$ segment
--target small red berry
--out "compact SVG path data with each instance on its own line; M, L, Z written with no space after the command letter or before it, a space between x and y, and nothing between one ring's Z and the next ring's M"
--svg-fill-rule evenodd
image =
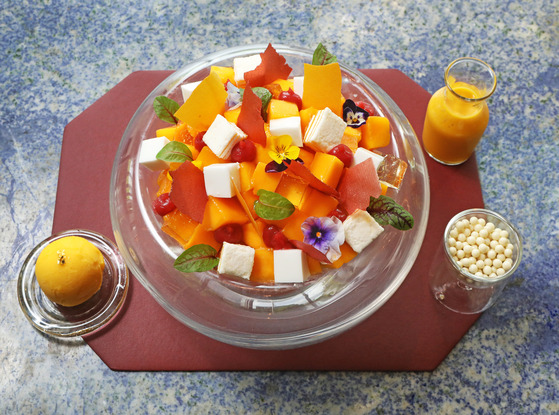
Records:
M289 249L293 248L289 242L287 238L277 226L273 225L269 225L264 228L263 233L263 239L266 245L271 248L277 250L285 249Z
M213 235L215 240L219 243L227 242L234 244L239 244L243 243L243 230L241 225L232 223L223 225L215 230Z
M347 217L348 215L345 211L340 208L337 208L333 210L326 216L333 217L335 217L339 219L339 220L343 222Z
M343 144L339 144L331 149L328 153L335 156L343 162L345 167L350 167L352 163L353 159L353 153L349 147L347 145Z
M206 146L206 144L203 140L203 138L205 134L205 132L201 132L197 134L194 140L194 148L195 146L196 150L201 151L204 146Z
M233 148L231 152L231 161L236 162L244 162L253 161L256 157L257 152L255 144L251 140L245 139L236 144Z
M290 88L289 87L288 91L284 91L280 93L278 99L294 103L298 106L299 112L302 108L302 101L301 97L297 94Z
M375 112L375 111L371 104L368 103L363 101L358 101L354 103L358 106L368 112L369 116L373 116Z
M176 208L170 197L170 193L163 193L155 199L152 203L153 210L159 215L163 216L171 212Z

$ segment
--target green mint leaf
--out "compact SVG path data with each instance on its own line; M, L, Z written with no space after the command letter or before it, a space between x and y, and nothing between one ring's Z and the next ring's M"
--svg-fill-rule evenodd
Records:
M294 212L295 208L293 204L287 199L279 194L262 189L257 192L259 199L254 202L254 208L257 215L262 218L268 220L279 220L287 218Z
M156 116L162 120L173 124L177 124L179 120L174 116L175 112L179 109L179 104L173 100L165 96L159 96L154 99L153 106Z
M319 43L316 48L313 54L312 63L314 65L326 65L332 63L337 62L336 56L330 53L322 43Z
M263 87L254 87L256 88L252 88L252 91L261 99L262 105L261 109L262 108L261 112L263 120L267 120L267 111L269 103L272 98L273 97L271 92L267 89Z
M187 161L192 161L193 159L192 154L190 150L187 145L181 142L176 141L172 141L168 143L157 153L156 158L159 160L170 162L177 162L181 163Z
M215 248L205 244L197 244L184 251L175 261L174 264L175 269L185 273L198 272L202 272L210 270L216 267L219 262Z
M408 230L413 228L414 224L414 219L412 215L390 197L382 195L377 198L371 197L369 206L367 209L368 213L382 226L390 225L399 230Z

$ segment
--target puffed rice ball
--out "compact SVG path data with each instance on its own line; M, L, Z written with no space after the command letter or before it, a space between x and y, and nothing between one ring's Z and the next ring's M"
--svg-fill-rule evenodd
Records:
M449 247L449 251L455 261L463 270L475 275L493 278L503 275L512 268L512 256L515 248L508 238L508 232L497 227L493 223L484 221L485 219L473 216L469 219L464 219L457 222L451 230L447 243Z

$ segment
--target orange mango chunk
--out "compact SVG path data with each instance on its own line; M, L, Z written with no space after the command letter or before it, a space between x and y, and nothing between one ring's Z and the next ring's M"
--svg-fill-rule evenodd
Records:
M240 186L241 193L246 191L252 189L252 176L254 172L256 165L251 162L242 162L239 164Z
M360 144L363 147L369 150L386 146L390 144L390 124L388 118L377 116L369 116L365 125L359 127L362 134L362 138Z
M217 115L222 113L224 109L227 97L227 93L221 80L218 74L211 72L194 90L191 95L186 101L175 113L175 117L199 131L206 131L212 123Z
M156 137L165 137L171 141L174 141L176 132L177 124L173 126L167 127L156 130Z
M313 258L306 254L308 267L311 274L312 275L320 274L322 271L322 267L321 262L316 259Z
M265 225L261 220L255 220L256 227L250 222L243 225L243 239L245 244L252 247L256 249L261 248L266 248L262 236Z
M252 176L251 184L252 184L254 194L261 189L268 190L274 193L282 177L282 173L266 173L265 171L266 163L259 162L256 167Z
M282 230L285 236L289 239L293 239L303 241L304 237L303 231L301 229L301 225L310 215L304 212L300 211L296 211L287 219L289 219L285 224Z
M274 283L273 250L268 248L256 248L255 253L254 262L250 279L251 281L259 283L270 284Z
M293 79L278 79L274 81L273 84L277 84L281 87L282 91L287 91L291 88L292 89L294 88L293 81Z
M337 207L338 203L336 199L321 192L309 186L306 190L301 201L300 210L306 212L308 216L322 217L326 216Z
M260 162L266 164L267 164L273 159L269 156L268 151L269 153L269 147L267 146L265 147L259 144L255 144L256 148L256 156L254 161L258 163Z
M171 190L172 183L172 179L167 170L164 170L159 173L157 180L157 183L159 187L157 192L156 195L158 198L161 194L165 193L169 193Z
M353 128L348 126L345 130L341 143L344 144L350 148L352 152L355 152L357 149L362 136L361 130L357 128Z
M237 108L230 110L225 111L223 115L226 120L232 123L237 124L237 123L241 109L241 107L237 107Z
M304 148L300 148L299 158L303 159L303 164L307 166L310 166L312 162L315 155L315 152L309 150Z
M342 80L341 71L338 63L334 62L326 65L318 65L304 64L304 76L303 95L302 99L303 103L303 108L308 108L313 107L319 110L329 107L337 116L342 116L342 107L341 92Z
M306 108L301 110L299 114L301 121L301 125L302 135L304 136L308 126L313 116L317 114L319 110L317 108L311 107L310 108Z
M344 264L352 260L357 254L347 243L344 243L344 244L340 246L341 257L337 260L330 264L325 265L326 267L339 268Z
M212 231L226 224L234 223L243 225L251 220L247 216L242 206L236 198L220 198L209 196L204 212L204 216L202 224L206 230Z
M216 74L220 79L222 83L223 84L225 84L229 81L233 84L235 85L234 76L234 71L233 67L213 66L211 66L210 71L211 72Z
M308 185L303 181L296 177L288 175L282 175L281 179L276 189L276 193L280 194L289 200L293 205L297 207L299 206L304 193Z
M286 101L277 99L271 99L268 108L268 120L275 119L290 117L299 116L299 110L296 104L291 102Z
M309 169L319 180L333 188L336 188L342 174L344 167L344 163L337 157L328 153L317 152L314 157L312 162L309 167Z
M163 221L162 230L175 239L183 246L190 240L198 223L194 221L185 214L176 209L162 217Z
M212 164L221 163L225 163L229 161L219 158L212 152L208 146L204 146L195 159L192 163L201 170L205 167Z
M218 251L221 249L221 244L216 241L213 235L213 231L205 230L203 224L198 224L195 229L192 236L185 246L183 246L185 250L195 245L202 244L210 245L211 246Z

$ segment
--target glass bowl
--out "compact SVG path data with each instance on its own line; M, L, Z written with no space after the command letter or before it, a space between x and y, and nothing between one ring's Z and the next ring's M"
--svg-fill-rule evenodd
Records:
M215 272L184 274L174 269L173 262L182 251L179 244L160 230L161 220L152 210L151 205L157 186L156 180L158 173L149 171L138 164L139 151L142 140L154 137L156 129L169 126L155 116L152 105L155 97L163 94L182 104L180 84L203 80L209 73L211 65L232 66L233 58L263 53L267 44L231 48L209 55L182 68L165 79L141 104L125 131L114 162L111 180L110 200L111 218L116 241L132 273L163 308L185 325L216 340L237 346L259 349L287 349L316 343L332 337L354 326L374 313L389 299L405 279L419 252L426 230L429 208L429 185L427 169L422 150L413 129L400 109L382 89L358 71L340 63L343 79L342 92L346 98L370 102L379 115L389 118L392 132L392 143L384 150L408 162L408 169L400 189L388 194L415 216L415 227L409 231L400 231L389 227L357 257L337 270L331 270L306 283L269 286L251 284L221 277ZM293 69L291 76L303 75L303 64L312 62L312 51L279 45L273 45Z
M26 317L37 330L55 337L70 337L84 335L100 328L109 322L120 310L126 297L129 279L128 270L123 259L114 243L102 235L92 231L80 229L66 231L50 236L37 245L28 255L21 268L18 280L18 298L20 306ZM54 241L67 236L78 236L86 239L99 249L103 256L105 263L102 285L98 292L85 302L76 306L70 307L61 306L48 299L39 286L35 273L35 265L40 254L47 245Z

